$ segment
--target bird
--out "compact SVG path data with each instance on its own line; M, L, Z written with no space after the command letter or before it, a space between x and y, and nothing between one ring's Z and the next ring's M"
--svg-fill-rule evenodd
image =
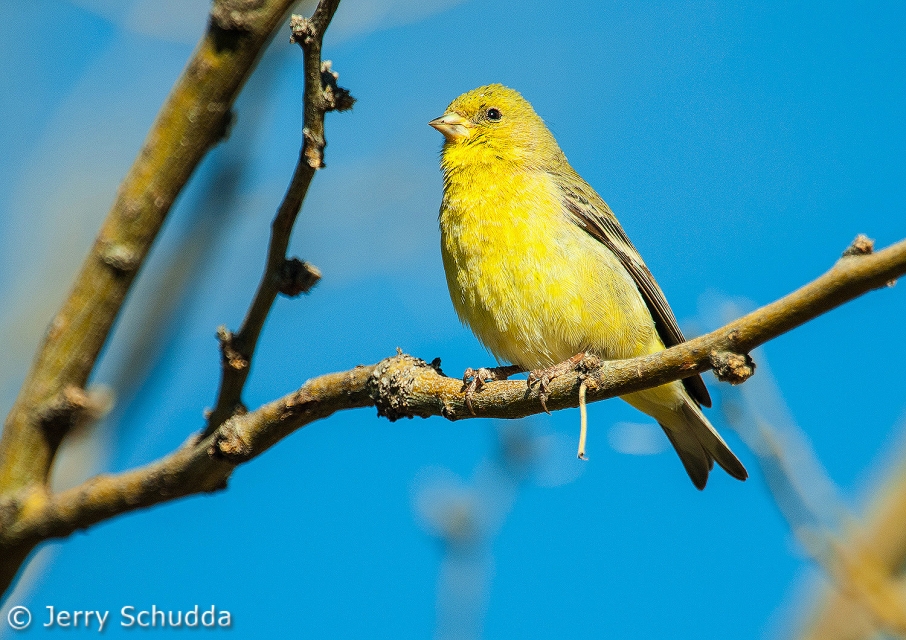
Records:
M439 215L442 260L452 304L458 316L498 361L512 363L511 367L500 367L500 380L517 371L533 371L529 378L544 382L572 367L587 353L604 360L625 359L654 353L686 341L659 285L606 202L572 167L545 123L519 91L493 83L467 92L452 101L443 115L427 123L445 136L440 161L443 178L443 195ZM702 378L697 375L620 397L657 421L673 446L694 486L703 490L715 462L734 478L746 480L747 470L701 411L712 403ZM473 382L496 378L493 370L468 370L464 382L471 374Z

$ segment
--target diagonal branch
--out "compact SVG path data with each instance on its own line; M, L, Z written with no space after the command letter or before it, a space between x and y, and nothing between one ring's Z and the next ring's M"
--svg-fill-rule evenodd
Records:
M20 547L31 547L45 539L64 536L116 515L195 493L212 491L224 487L234 467L255 457L293 431L344 409L376 405L379 414L393 420L405 417L441 415L449 419L470 418L461 380L443 376L437 360L430 364L402 353L378 363L311 379L295 392L248 413L235 415L210 435L192 439L177 451L148 466L117 475L100 476L61 494L23 493L12 503L0 504L0 552L13 552ZM745 352L863 294L886 285L906 274L906 239L876 254L845 257L822 276L798 290L715 331L656 354L629 360L604 362L585 373L564 375L550 383L548 405L552 409L578 406L577 389L581 379L587 383L589 400L599 400L651 387L709 369L715 361L725 360L720 354ZM523 381L490 382L471 400L477 417L515 418L542 412L539 388L528 389Z
M233 415L245 411L241 398L261 331L278 293L294 296L310 290L320 278L320 272L313 266L294 258L286 259L286 253L294 224L316 170L323 167L324 119L326 112L334 110L341 111L351 108L354 100L346 91L336 87L336 74L329 73L329 63L321 63L321 48L323 36L339 4L339 0L321 0L311 19L293 15L291 22L293 32L292 41L300 44L304 53L304 141L292 179L272 224L266 265L257 291L239 331L233 335L224 326L218 329L221 351L221 381L216 404L209 417L205 434L211 433ZM333 98L338 94L344 97L341 102Z
M0 493L46 482L58 445L78 418L81 408L76 404L62 402L64 390L84 388L137 273L160 230L173 203L208 150L225 136L233 103L261 52L291 5L293 0L262 0L253 4L230 0L214 0L208 29L161 109L143 147L122 184L111 209L66 301L51 323L32 368L7 419L0 444Z

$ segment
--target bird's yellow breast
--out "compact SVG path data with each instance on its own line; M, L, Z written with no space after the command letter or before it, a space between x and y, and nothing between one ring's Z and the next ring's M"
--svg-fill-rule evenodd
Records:
M564 216L559 191L551 175L541 170L519 170L508 162L448 165L440 220L442 255L452 301L459 316L499 360L508 361L529 369L550 366L584 350L608 359L629 357L662 349L650 315L632 279L612 252Z

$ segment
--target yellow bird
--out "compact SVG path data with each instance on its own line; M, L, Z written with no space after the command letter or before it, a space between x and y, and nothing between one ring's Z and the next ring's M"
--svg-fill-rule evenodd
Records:
M444 179L444 193L439 217L442 255L451 299L459 317L498 360L515 364L499 378L518 369L536 372L533 378L549 378L565 370L578 354L589 353L603 359L622 359L655 353L685 340L658 284L606 203L571 167L556 141L530 104L516 91L496 83L467 92L451 103L444 115L428 123L445 135L441 161ZM701 378L697 376L621 397L630 404L659 422L696 487L703 489L715 461L734 478L745 480L748 473L701 411L700 405L711 406L710 396ZM484 370L480 377L495 377Z

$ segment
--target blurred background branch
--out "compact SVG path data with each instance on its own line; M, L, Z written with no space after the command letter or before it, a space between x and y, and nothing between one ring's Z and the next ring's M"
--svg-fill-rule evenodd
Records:
M837 534L825 540L816 557L831 579L831 585L814 594L802 617L802 628L798 636L803 640L861 640L885 634L899 638L906 638L906 527L906 464L902 445L898 451L898 460L874 488L861 518L853 516Z

